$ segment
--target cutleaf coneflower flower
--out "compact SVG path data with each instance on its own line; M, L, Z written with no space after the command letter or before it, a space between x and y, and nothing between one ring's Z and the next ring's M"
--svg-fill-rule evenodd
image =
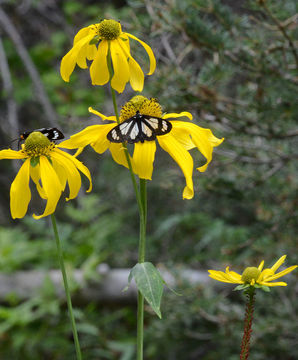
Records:
M89 179L90 185L88 192L91 191L92 185L90 173L87 167L73 156L61 150L43 134L41 132L35 131L30 134L22 145L21 150L17 151L10 149L0 150L0 159L23 159L25 160L11 185L10 192L10 207L12 219L23 218L26 214L31 197L31 193L29 183L31 178L35 184L41 198L47 201L43 214L39 215L32 215L36 220L54 213L58 201L68 182L69 196L66 200L74 199L77 195L81 186L81 180L80 171Z
M286 275L295 269L297 265L292 266L283 270L282 272L276 273L277 269L283 264L286 258L286 255L283 255L271 268L267 268L263 270L264 264L264 260L260 263L258 267L247 267L241 275L237 273L229 270L229 267L226 268L225 272L213 270L209 270L209 276L215 280L227 283L232 283L241 285L241 288L245 288L251 286L260 287L267 286L271 287L278 286L287 286L287 283L283 282L273 282L277 279Z
M297 265L290 266L280 272L276 272L284 262L286 258L285 254L270 268L263 269L264 265L264 260L260 263L258 267L248 267L240 274L229 270L229 267L226 268L225 272L213 270L208 270L211 278L221 282L227 283L238 284L238 286L234 289L239 291L243 290L247 298L244 321L244 326L240 354L240 360L249 360L250 342L252 331L252 326L253 320L256 289L260 288L266 292L270 291L269 287L282 286L287 286L287 283L283 282L276 282L274 281L286 275L296 269Z
M162 149L169 153L169 154L180 167L184 175L186 181L186 185L183 192L183 199L193 199L194 193L192 176L193 174L193 160L189 150L196 148L202 153L206 160L205 164L196 169L203 173L212 159L213 148L221 144L224 139L219 139L213 135L210 129L203 128L188 121L178 121L173 119L184 117L192 119L192 115L188 112L174 113L163 114L160 104L154 99L149 99L139 95L134 97L122 107L120 115L120 124L115 123L117 118L113 115L108 117L89 107L89 111L97 115L103 120L109 120L113 123L89 126L60 144L61 147L71 149L82 148L90 144L96 152L102 153L109 149L114 160L119 164L128 167L127 160L124 151L123 143L130 143L134 144L134 149L131 162L134 173L138 175L140 179L152 180L153 165L156 149L156 140Z
M150 65L148 76L155 72L156 62L154 55L150 46L133 35L122 31L121 24L114 20L105 20L98 23L83 28L75 35L72 49L63 57L61 64L60 72L63 80L67 82L74 69L76 64L81 68L86 69L88 66L86 60L90 60L92 63L90 67L90 74L92 85L105 85L110 79L112 88L116 90L120 93L124 90L126 83L129 82L135 91L142 91L144 82L144 74L140 66L131 55L130 44L130 39L136 40L143 46L149 57ZM109 67L109 61L111 61L112 67L112 78Z

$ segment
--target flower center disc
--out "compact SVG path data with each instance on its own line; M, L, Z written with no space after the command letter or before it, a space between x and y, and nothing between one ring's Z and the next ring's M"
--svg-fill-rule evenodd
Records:
M106 40L114 40L118 38L120 36L121 32L121 27L120 23L114 20L107 20L105 19L97 25L97 32L100 38Z
M55 147L55 144L50 141L47 137L40 132L32 132L27 138L25 141L24 150L30 157L37 157L41 155L48 155L51 150Z

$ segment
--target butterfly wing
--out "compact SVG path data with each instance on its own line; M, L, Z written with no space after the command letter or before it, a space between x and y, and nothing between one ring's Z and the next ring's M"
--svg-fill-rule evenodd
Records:
M33 131L38 131L40 132L47 137L48 137L49 140L57 140L62 139L64 138L64 134L59 130L56 128L41 128L43 129L38 129Z
M108 141L119 143L123 142L134 143L147 141L151 141L155 140L157 135L163 135L169 133L173 125L167 120L137 113L136 115L124 121L120 124L114 127L107 135Z

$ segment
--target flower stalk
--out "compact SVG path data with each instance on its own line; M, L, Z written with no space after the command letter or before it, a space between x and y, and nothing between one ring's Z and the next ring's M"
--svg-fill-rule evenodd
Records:
M140 213L140 226L139 245L139 249L138 262L141 263L145 262L145 254L146 234L147 212L147 196L146 179L140 179L140 193L142 209ZM138 293L138 301L137 324L137 360L143 360L143 350L144 316L144 297L139 290Z
M141 263L145 261L145 250L146 228L147 206L147 200L146 179L140 179L140 185L138 190L138 188L127 148L127 144L123 143L123 148L127 162L138 205L139 210L140 222L139 249L138 262ZM138 299L137 322L137 360L143 360L143 350L144 316L144 297L139 290L138 293ZM113 88L110 82L110 86L112 97L114 110L116 118L117 124L121 124L120 123L119 115L117 106L115 90ZM112 77L113 73L112 67L111 56L110 51L108 51L108 57L107 61L110 77Z
M62 274L63 280L66 296L68 309L71 322L72 330L76 353L76 359L78 360L82 360L82 357L81 352L75 320L73 312L71 297L69 289L66 271L64 263L63 254L62 250L59 236L55 217L54 214L51 214L51 219L54 233L55 237L58 255L60 267Z
M243 336L241 346L240 360L248 360L249 356L250 341L252 330L252 325L254 309L255 297L255 287L251 286L250 286L246 292L247 299L245 315Z

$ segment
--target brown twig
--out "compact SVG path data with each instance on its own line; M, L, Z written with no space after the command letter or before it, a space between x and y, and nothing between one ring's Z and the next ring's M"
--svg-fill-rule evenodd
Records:
M0 25L10 38L14 44L17 51L19 55L22 60L27 71L32 80L33 84L35 88L36 95L38 99L44 110L45 115L50 125L55 126L57 125L57 116L55 111L50 102L46 93L38 72L24 44L20 35L8 16L0 6Z
M7 101L7 110L8 118L7 116L8 124L8 130L6 124L4 131L9 133L12 138L17 136L15 135L19 133L18 119L17 114L17 105L14 98L13 94L14 90L10 71L9 66L6 55L3 45L1 35L0 36L0 71L3 83L3 87ZM1 126L3 123L1 121Z

